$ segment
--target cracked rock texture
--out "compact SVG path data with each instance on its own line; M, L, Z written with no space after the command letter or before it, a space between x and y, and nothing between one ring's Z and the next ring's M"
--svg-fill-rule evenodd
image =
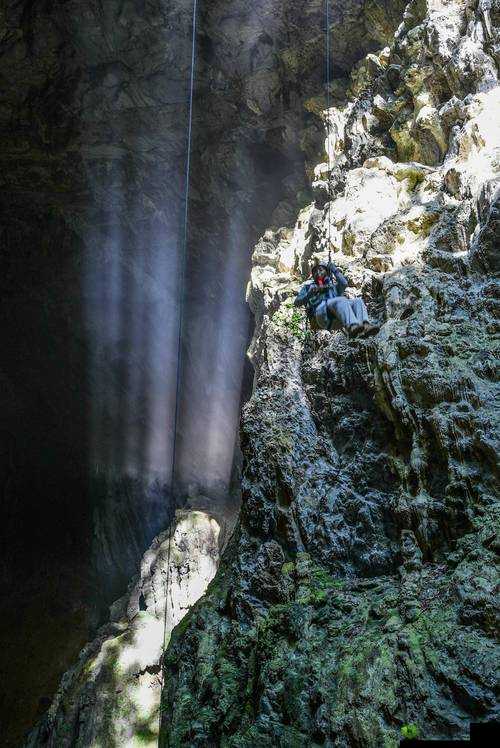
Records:
M348 103L324 113L332 125L325 147L328 157L310 173L317 199L300 211L294 226L267 231L256 246L248 298L257 323L249 353L255 368L254 392L242 412L243 504L239 524L207 594L173 633L164 662L160 746L288 746L397 747L403 725L415 724L424 738L467 738L470 722L498 718L498 557L500 552L498 489L498 297L499 169L498 2L420 0L409 3L391 44L353 67ZM381 330L375 338L348 342L343 333L309 332L292 299L314 258L326 259L330 237L334 260L351 280L350 293L363 295Z
M76 665L64 675L52 705L40 723L27 739L25 746L47 746L51 748L94 746L157 746L158 740L160 696L162 682L161 665L165 639L203 593L216 572L219 555L219 524L207 514L199 511L177 511L172 536L166 531L157 537L142 558L139 579L132 583L127 594L110 607L110 621L99 630L96 638L81 651Z
M37 512L45 483L53 483L50 506L37 519L47 533L67 510L66 491L76 494L66 523L71 544L84 522L93 534L92 560L112 595L131 573L143 550L168 520L164 485L156 480L168 452L168 414L173 408L158 395L175 374L178 256L184 208L187 108L190 77L192 0L129 0L45 2L7 0L0 12L0 73L4 88L0 105L2 250L6 255L1 281L3 303L1 323L9 353L1 371L5 418L1 444L11 485L5 542L12 543L27 512ZM242 352L247 343L248 318L242 294L249 270L248 246L268 224L277 204L276 225L293 217L296 204L307 199L303 160L317 157L322 133L317 113L321 108L322 0L303 2L221 0L199 6L193 121L189 241L190 281L185 292L185 367L180 409L183 426L178 444L180 476L201 484L214 478L195 447L210 440L214 417L214 390L228 369L235 376L223 381L225 404L216 413L231 411L232 420L217 426L228 437L223 446L231 459L240 396ZM336 37L337 95L343 98L347 72L363 55L387 41L398 23L403 3L350 0L332 12L332 27ZM213 359L214 382L207 377L206 359L214 354L221 325L221 282L229 253L234 291L232 333L226 336L225 357ZM199 306L205 310L203 333L199 326ZM148 442L161 445L152 456ZM119 531L111 519L120 515Z

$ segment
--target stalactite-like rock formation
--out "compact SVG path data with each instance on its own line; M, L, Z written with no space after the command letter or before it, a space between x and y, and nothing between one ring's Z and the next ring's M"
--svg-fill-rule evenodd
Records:
M242 416L243 507L238 528L206 596L173 635L164 666L161 746L397 746L403 725L414 723L424 738L466 737L470 720L486 720L496 715L496 563L499 554L497 485L498 413L495 409L498 333L498 190L498 3L411 1L391 46L368 56L351 74L351 101L343 110L331 109L330 162L318 165L313 178L319 201L301 210L294 228L267 232L256 247L248 298L257 322L250 353L256 372L254 392ZM371 313L383 326L375 338L348 344L343 332L310 334L291 302L312 257L325 258L329 233L336 250L333 258L349 277L353 294L363 293ZM329 181L333 200L320 208Z

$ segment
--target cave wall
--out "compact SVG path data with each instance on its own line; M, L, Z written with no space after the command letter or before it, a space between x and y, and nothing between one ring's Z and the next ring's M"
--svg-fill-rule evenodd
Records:
M171 448L172 388L176 362L177 278L182 230L192 8L191 3L131 2L90 3L84 8L72 1L7 3L2 12L1 68L5 91L2 103L2 310L6 352L2 369L5 397L3 443L5 474L37 481L33 489L18 489L19 499L9 501L14 537L25 517L43 507L32 524L49 535L64 512L87 523L103 501L89 504L86 494L103 495L102 476L163 479ZM178 479L184 488L191 478L210 485L206 455L197 462L193 447L210 436L208 422L230 410L230 428L222 421L217 431L228 431L222 469L212 483L227 488L238 409L243 347L248 343L249 325L243 294L249 268L249 247L278 204L277 223L291 218L291 204L304 199L304 159L321 148L321 125L308 98L321 93L322 3L264 3L248 9L237 3L199 4L188 257L193 263L186 292L185 359L182 405ZM397 21L397 10L374 4L351 3L332 17L336 39L335 62L340 72L385 38ZM122 511L129 545L140 543L126 514L151 504L150 514L161 515L161 500L132 487L122 509L110 499L114 511ZM225 352L209 377L205 361L224 347ZM51 500L40 500L41 490L51 482ZM235 370L233 381L224 379L223 369ZM89 492L88 481L97 478L98 488ZM69 478L82 484L67 490ZM220 407L220 391L226 398L226 408ZM68 512L67 493L75 494ZM193 420L203 437L193 434Z
M332 124L326 146L329 157L312 170L311 185L317 198L298 212L294 228L267 229L255 247L248 300L256 319L250 353L256 372L253 394L242 413L243 501L238 528L205 597L173 634L165 660L160 746L284 746L395 747L409 731L425 739L468 739L470 722L498 719L498 643L496 639L498 558L498 312L499 164L498 3L410 1L391 43L353 67L346 104L334 106L326 115ZM316 260L326 261L331 242L332 258L350 280L349 296L363 296L381 331L371 338L348 339L343 331L313 333L292 300Z
M157 536L142 558L137 577L131 580L126 594L114 602L110 609L110 620L98 630L95 638L82 649L75 664L65 673L50 708L25 741L26 747L41 745L63 748L81 745L119 746L123 748L140 745L153 747L158 745L160 696L162 683L161 664L165 644L171 632L205 591L217 569L220 543L220 527L214 518L204 512L188 510L177 510L172 527Z
M184 210L187 108L191 46L191 2L115 0L82 4L74 0L5 2L0 13L1 136L1 235L2 396L2 595L6 605L3 670L11 687L2 693L2 707L18 736L46 706L58 678L113 599L122 592L149 542L168 522L172 509L165 470L172 447L173 386L177 356L178 284ZM199 3L188 245L189 283L184 290L185 308L179 442L176 476L180 492L206 495L223 508L235 466L233 459L244 358L252 323L243 298L250 268L250 248L266 224L281 225L293 220L294 210L310 198L304 171L322 149L323 7L321 2ZM402 4L354 1L332 10L332 33L335 37L335 98L343 99L347 72L357 59L386 42L398 23ZM37 676L32 691L18 666L21 656ZM59 660L52 654L65 627L72 631Z

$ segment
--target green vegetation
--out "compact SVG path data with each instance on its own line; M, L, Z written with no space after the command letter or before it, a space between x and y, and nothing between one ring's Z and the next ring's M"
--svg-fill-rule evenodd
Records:
M319 603L326 599L331 591L335 589L340 590L344 586L344 582L341 580L336 580L322 567L314 565L310 571L310 595L312 604Z
M344 586L344 581L335 579L322 567L318 566L314 566L311 571L312 582L317 590L326 591L336 588L341 590Z
M415 739L420 735L418 726L413 723L403 725L401 729L401 733L404 739Z
M287 298L273 316L273 321L279 326L286 328L293 336L302 342L307 336L308 328L306 319L303 312L293 307L293 298Z

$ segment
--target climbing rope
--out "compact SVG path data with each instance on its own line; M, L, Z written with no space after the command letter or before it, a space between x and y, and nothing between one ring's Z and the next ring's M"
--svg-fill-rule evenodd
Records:
M330 219L331 203L331 182L330 178L331 174L331 163L330 148L331 144L330 137L330 108L331 104L330 97L330 85L331 81L330 60L330 0L325 0L325 46L326 90L326 111L327 147L328 169L328 214L327 218L328 224L327 234L328 248L328 262L331 263L331 223Z
M193 105L196 45L197 0L193 0L192 26L191 63L190 76L187 145L183 234L181 248L181 267L179 289L178 353L176 377L176 390L170 484L172 495L174 490L174 482L179 412L180 390L182 367L182 339L184 312L184 282L186 270L189 206L189 195L191 160ZM329 177L331 169L330 146L330 120L329 116L330 104L330 17L329 0L325 0L325 24L326 110L328 171ZM175 513L168 530L167 569L165 585L165 604L163 628L163 654L165 649L170 571L172 532L175 517ZM328 210L328 260L331 261L331 226L330 222L331 196L330 180L328 176L328 191L329 195ZM161 710L159 717L161 723Z
M328 170L327 174L328 186L327 190L328 194L327 229L328 264L331 263L331 206L332 199L330 174L331 174L330 138L331 132L330 118L329 113L331 104L330 93L331 76L330 63L330 0L324 0L325 36L325 76L326 98L326 131L327 135L326 148L328 163ZM314 330L313 323L310 317L309 322L309 329Z
M174 483L176 458L182 366L182 341L184 314L184 284L186 272L187 247L188 237L189 197L192 139L193 104L196 50L197 0L193 0L190 78L188 105L187 149L185 175L185 184L183 230L180 257L181 264L179 276L180 281L178 285L179 291L178 300L179 316L178 320L177 349L176 389L173 425L173 440L170 477L170 486L171 496L174 497ZM167 567L165 586L165 610L164 608L162 659L165 649L167 622L168 598L170 575L170 563L173 528L175 520L175 504L174 513L168 528ZM161 709L158 715L161 727Z

